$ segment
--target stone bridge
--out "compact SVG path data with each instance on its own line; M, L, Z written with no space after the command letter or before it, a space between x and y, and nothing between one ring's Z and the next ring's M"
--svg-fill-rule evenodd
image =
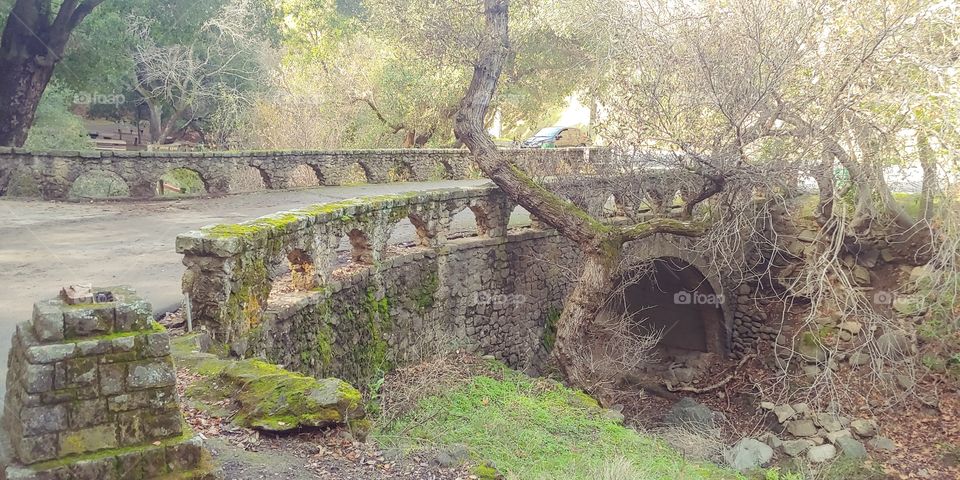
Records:
M529 228L507 228L516 205L494 185L355 199L275 214L240 224L211 226L178 236L177 247L187 268L183 281L195 322L205 325L218 340L228 343L236 354L264 357L295 370L318 376L331 374L357 382L444 346L465 346L497 357L514 367L539 369L548 352L555 322L581 263L579 250L553 230L541 228L536 220ZM670 306L653 323L673 322L677 333L663 340L678 347L722 354L740 354L769 329L747 295L751 287L725 275L685 240L666 235L626 245L628 257L639 265L653 260L676 293L647 285L639 291L627 292L630 308L646 301ZM623 207L615 193L600 183L576 187L578 202L596 214L619 216ZM391 245L391 231L408 221L419 235L416 244ZM474 216L475 231L457 232L450 230L455 216ZM707 294L720 299L715 305L696 301ZM673 296L684 291L692 297L688 302Z
M185 169L197 173L207 194L217 195L262 189L280 189L328 185L476 178L480 175L466 149L421 149L325 151L178 152L38 152L0 147L0 195L31 196L55 201L79 196L71 190L85 178L106 177L118 185L117 197L149 198L158 195L161 177L177 169ZM536 174L576 171L603 156L605 150L594 148L566 148L562 149L517 149L504 151L515 163Z

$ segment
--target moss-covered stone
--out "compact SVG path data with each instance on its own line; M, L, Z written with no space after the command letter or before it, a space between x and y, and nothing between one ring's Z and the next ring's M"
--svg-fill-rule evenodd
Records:
M201 396L210 397L217 394L234 400L238 409L234 417L234 422L247 427L270 431L286 431L306 427L322 427L337 424L343 424L364 418L361 393L347 382L332 378L319 380L288 371L278 366L257 360L245 360L228 363L217 377L205 380L188 391L188 396Z

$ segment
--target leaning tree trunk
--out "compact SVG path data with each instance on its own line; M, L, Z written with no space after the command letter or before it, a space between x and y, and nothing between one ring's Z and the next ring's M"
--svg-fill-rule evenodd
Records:
M29 129L33 122L37 106L48 83L53 74L54 66L51 62L42 62L35 58L13 58L11 59L0 59L0 72L4 72L0 79L0 111L0 145L17 146L23 146L27 138Z
M578 282L571 293L566 299L563 310L557 324L557 331L553 354L562 373L571 382L589 389L593 383L583 357L583 351L577 347L583 345L589 325L600 313L615 288L614 281L616 273L616 267L619 263L619 249L605 254L586 255L583 269Z

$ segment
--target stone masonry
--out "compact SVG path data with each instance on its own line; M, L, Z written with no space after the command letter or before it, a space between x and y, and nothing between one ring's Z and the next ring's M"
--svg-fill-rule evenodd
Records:
M211 226L179 235L176 244L187 268L183 280L183 291L189 295L194 321L208 329L215 340L228 344L237 355L263 358L296 371L320 377L333 376L361 384L372 375L412 361L431 349L462 346L494 356L514 367L536 372L546 359L571 278L580 269L580 249L535 219L530 228L510 228L509 222L516 205L494 185L359 198L283 212L239 224ZM688 241L661 234L625 246L626 256L637 263L663 257L682 259L702 273L712 290L726 299L714 324L703 324L714 337L711 350L722 354L741 353L751 331L734 330L734 315L747 307L735 293L744 281L719 270ZM584 181L567 189L576 194L567 197L593 214L617 217L621 207L614 185ZM408 221L416 228L418 244L397 248L388 245L397 224ZM472 214L476 224L475 232L451 232L453 217Z
M112 292L114 301L69 305L59 298L35 303L32 321L18 325L9 359L5 408L2 429L9 437L13 460L0 477L8 479L148 479L174 476L178 478L210 478L205 466L206 458L201 439L192 433L182 420L176 390L176 375L170 352L169 334L152 319L150 305L128 288L94 289L94 292Z
M355 168L361 170L367 183L388 183L395 180L397 172L403 172L404 181L455 180L479 177L468 149L402 149L333 151L167 152L140 152L134 151L104 152L33 152L22 149L0 147L0 195L39 197L49 200L71 199L71 187L83 175L109 176L125 184L131 198L148 198L156 196L157 183L163 175L174 169L187 169L198 173L208 194L217 195L232 193L232 181L244 172L252 169L259 174L266 189L284 189L302 185L295 179L306 169L315 178L312 186L349 184L358 181L344 176ZM601 161L607 151L599 148L565 148L561 149L514 149L504 150L511 160L537 176L575 170L592 161Z

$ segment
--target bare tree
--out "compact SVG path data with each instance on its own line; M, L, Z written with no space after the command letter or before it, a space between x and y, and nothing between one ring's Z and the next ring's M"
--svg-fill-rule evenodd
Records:
M251 80L256 68L248 61L259 45L249 32L254 21L249 0L236 0L225 5L219 13L204 24L191 44L158 45L151 39L149 19L131 18L130 31L138 41L134 48L135 78L134 87L143 98L148 108L152 143L162 144L183 133L197 118L202 107L215 111L218 100L226 100L226 105L235 104L241 96L236 84Z

